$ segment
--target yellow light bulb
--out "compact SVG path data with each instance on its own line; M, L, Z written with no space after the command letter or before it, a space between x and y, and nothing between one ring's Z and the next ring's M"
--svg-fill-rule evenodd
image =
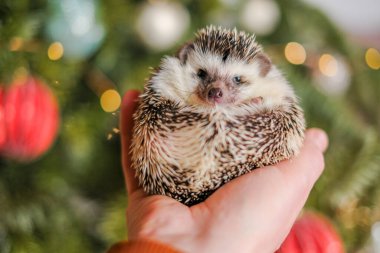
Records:
M366 52L365 57L366 62L369 67L375 70L376 70L380 69L380 55L379 51L373 48L369 48Z
M286 59L291 63L297 65L302 64L305 62L306 58L306 52L304 47L300 44L296 42L291 42L287 44L284 51Z
M338 63L337 61L332 55L328 54L324 54L320 57L319 62L319 69L321 72L323 74L330 77L335 76L337 73L338 67Z
M58 60L63 56L64 50L63 45L59 42L54 42L49 46L47 54L48 54L49 59L54 61Z
M101 95L100 102L102 109L106 112L113 112L119 109L119 108L121 104L121 97L117 91L113 89L108 89L110 90L107 90Z

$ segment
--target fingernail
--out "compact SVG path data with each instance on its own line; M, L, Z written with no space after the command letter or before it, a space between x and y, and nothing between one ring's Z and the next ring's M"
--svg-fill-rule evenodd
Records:
M308 134L310 139L320 148L320 150L324 151L327 149L328 143L328 137L326 133L323 130L319 129L310 129Z

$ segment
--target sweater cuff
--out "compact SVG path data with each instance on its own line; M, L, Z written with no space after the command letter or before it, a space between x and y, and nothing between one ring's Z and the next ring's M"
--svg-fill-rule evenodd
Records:
M123 241L115 244L106 252L109 253L181 253L181 251L179 251L173 248L172 247L159 242L145 239L141 239L137 240Z

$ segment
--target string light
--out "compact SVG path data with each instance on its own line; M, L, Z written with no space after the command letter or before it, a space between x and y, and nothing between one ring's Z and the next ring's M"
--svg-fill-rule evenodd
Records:
M328 54L324 54L320 57L318 65L320 72L325 75L331 77L336 75L337 73L338 65L337 61L332 55Z
M59 42L54 42L49 46L47 54L48 54L49 59L54 61L58 60L63 56L64 50L63 45Z
M119 93L115 90L114 89L111 89L107 90L101 95L100 102L102 109L106 112L113 112L119 109L119 108L121 104L121 97Z
M287 44L284 51L286 59L291 63L297 65L302 64L305 62L306 58L306 51L304 47L300 44L296 42L291 42Z
M380 55L379 51L374 48L370 48L366 51L365 58L366 62L369 67L375 70L376 70L380 69Z

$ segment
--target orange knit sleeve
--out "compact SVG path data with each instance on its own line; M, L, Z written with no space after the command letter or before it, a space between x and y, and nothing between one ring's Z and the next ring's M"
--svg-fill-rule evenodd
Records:
M167 245L154 241L142 239L138 240L124 241L113 245L107 252L108 253L181 253L181 252Z

